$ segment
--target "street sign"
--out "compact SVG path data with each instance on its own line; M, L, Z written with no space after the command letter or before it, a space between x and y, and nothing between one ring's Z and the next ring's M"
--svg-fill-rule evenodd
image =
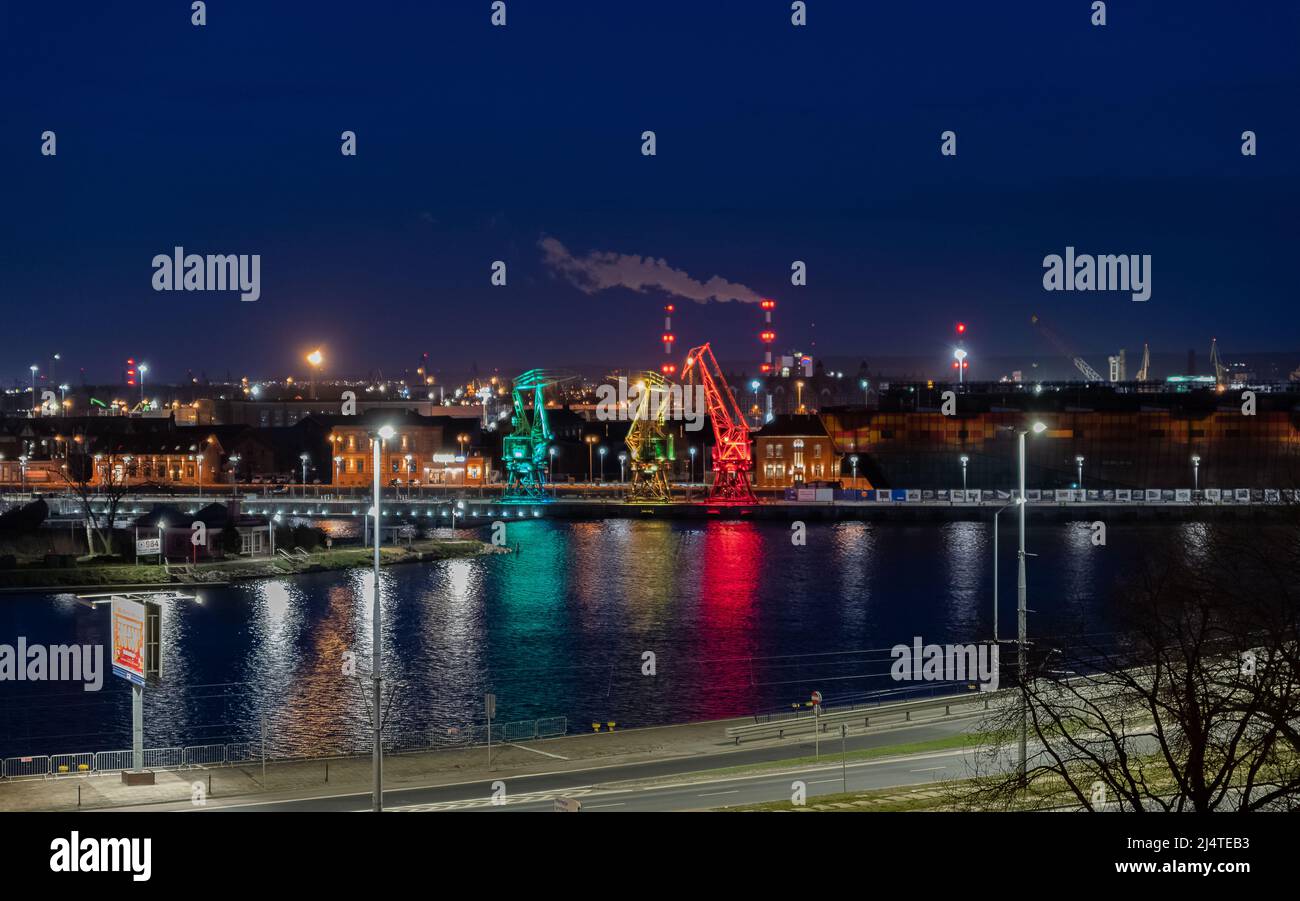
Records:
M495 717L496 707L496 698L495 694L489 693L485 695L485 707L487 718L490 720Z
M813 691L811 697L811 699L814 705L819 706L821 705L823 698L821 691Z

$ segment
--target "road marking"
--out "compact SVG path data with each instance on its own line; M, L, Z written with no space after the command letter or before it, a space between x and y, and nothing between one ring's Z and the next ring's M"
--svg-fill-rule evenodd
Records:
M840 784L844 780L840 779L831 779L829 780L822 780L812 781L807 784L811 785L835 783Z
M569 760L569 758L556 754L539 750L522 745L508 742L509 746L528 751L554 759L565 760Z
M724 791L706 793L702 793L697 796L699 797L705 797L730 794L739 793L739 789L734 790Z
M911 773L922 773L939 771L947 769L944 767L932 767L923 769L910 770Z
M588 810L615 807L622 806L626 806L626 802L617 802L615 803L592 805L584 805L581 809Z

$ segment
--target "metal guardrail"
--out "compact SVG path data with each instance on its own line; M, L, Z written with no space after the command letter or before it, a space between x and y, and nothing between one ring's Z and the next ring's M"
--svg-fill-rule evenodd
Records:
M872 719L901 714L909 721L913 712L942 708L945 715L950 715L952 707L980 703L987 709L992 699L1006 694L1009 690L1004 689L1000 691L944 695L917 700L871 706L862 706L824 713L819 716L808 716L728 727L724 733L738 745L742 739L752 738L783 737L788 734L823 731L829 726L862 721L864 726L869 726Z
M0 775L7 779L112 773L131 769L134 764L133 752L129 750L8 757L3 759ZM143 749L143 767L153 770L227 766L262 760L266 748L260 741ZM567 733L567 717L559 716L492 724L492 742L514 742L561 736ZM487 740L487 726L455 731L456 742L436 741L416 747L393 748L391 753L428 751L451 746L484 744Z

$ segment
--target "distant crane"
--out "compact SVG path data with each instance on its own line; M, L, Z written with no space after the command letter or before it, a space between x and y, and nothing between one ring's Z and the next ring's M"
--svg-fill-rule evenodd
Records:
M512 434L503 438L503 452L506 481L502 497L505 501L545 500L546 466L550 443L553 439L545 409L544 392L546 388L574 377L550 370L534 369L523 373L514 380L512 393L513 399ZM531 412L524 398L531 392L532 396Z
M1228 381L1227 367L1222 363L1217 346L1217 338L1212 338L1210 354L1210 363L1214 371L1216 386L1225 386Z
M1040 317L1035 314L1031 316L1031 323L1035 325L1047 340L1060 352L1069 359L1083 375L1085 380L1089 382L1102 382L1106 380L1080 356L1076 353L1058 336L1041 321Z
M660 373L647 371L638 374L635 386L638 392L637 400L629 413L632 422L625 440L629 450L632 475L632 486L627 496L627 503L664 502L672 501L667 473L675 458L673 437L665 427L673 388Z
M1146 382L1149 377L1149 369L1150 361L1149 344L1144 342L1143 351L1143 356L1141 366L1136 375L1137 382Z
M748 503L758 502L749 484L752 465L750 431L744 412L738 403L719 366L708 343L690 350L683 367L683 375L689 384L699 383L704 387L706 405L715 436L712 464L715 479L709 493L709 500Z

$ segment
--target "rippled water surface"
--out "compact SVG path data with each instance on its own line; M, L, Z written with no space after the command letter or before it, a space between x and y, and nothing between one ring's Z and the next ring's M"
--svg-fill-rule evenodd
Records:
M788 707L819 688L829 702L888 688L888 647L920 637L940 643L988 639L992 626L992 553L990 524L809 524L806 546L794 546L786 523L613 521L567 523L541 520L511 524L509 539L519 553L390 568L383 573L388 736L402 746L456 739L481 722L484 691L496 692L500 721L565 715L571 732L609 721L628 726L713 718ZM264 717L269 743L277 754L311 754L365 748L367 708L359 683L343 673L349 650L368 673L373 594L369 572L355 571L248 583L202 591L203 604L167 608L163 683L146 694L146 744L151 747L258 739ZM1156 526L1113 527L1106 548L1093 547L1086 524L1034 525L1030 550L1031 634L1080 627L1065 616L1083 613L1086 627L1106 628L1103 600L1144 549ZM0 755L107 750L129 746L130 694L127 684L109 675L101 692L87 693L70 684L0 683ZM0 643L104 643L108 637L108 610L89 610L67 595L0 596ZM1015 628L1015 529L1003 518L1000 635ZM641 674L646 651L654 653L655 676Z

